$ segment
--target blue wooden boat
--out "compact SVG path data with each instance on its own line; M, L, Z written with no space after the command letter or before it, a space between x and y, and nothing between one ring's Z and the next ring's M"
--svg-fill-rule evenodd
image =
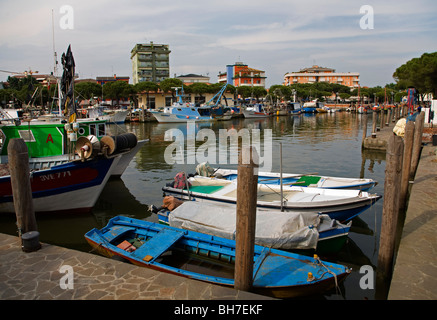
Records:
M235 241L191 231L166 226L156 223L120 216L111 219L108 224L100 230L95 228L86 233L85 237L88 243L101 254L110 257L121 257L136 265L215 284L230 287L234 287ZM287 298L321 293L334 287L351 272L347 267L329 262L324 262L316 256L310 257L255 245L254 250L253 281L253 290L258 293L269 295L279 298ZM221 273L217 274L217 268L221 268ZM209 263L209 267L204 266Z

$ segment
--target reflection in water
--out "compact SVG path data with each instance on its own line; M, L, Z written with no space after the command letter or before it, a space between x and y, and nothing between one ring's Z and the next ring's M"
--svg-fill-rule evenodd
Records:
M282 143L283 171L289 173L312 173L316 172L320 175L371 178L380 183L371 191L383 195L385 162L385 154L365 151L361 152L362 126L362 118L367 115L344 113L288 116L280 116L262 119L236 119L220 122L196 124L196 134L203 128L212 129L218 138L220 129L250 130L259 129L263 138L265 129L272 129L272 171L279 172L279 143ZM153 123L132 123L121 125L110 125L111 133L133 132L141 139L150 139L135 157L119 180L110 180L104 189L92 214L66 217L38 216L37 220L41 241L90 252L90 247L86 244L83 235L93 227L102 228L112 216L123 215L156 222L158 218L147 210L148 204L162 205L162 186L171 181L178 172L194 173L196 164L167 164L164 160L164 151L173 142L164 140L165 131L176 128L186 134L186 124L161 124ZM381 200L354 220L347 244L339 254L322 258L347 265L353 268L352 274L347 278L341 287L342 295L337 295L334 291L322 298L335 299L375 299L375 290L360 290L359 281L363 275L358 272L362 264L374 267L377 263L377 253L383 201ZM0 232L15 234L15 217L10 215L0 215ZM229 154L227 164L211 164L216 167L237 169L237 164L229 164ZM205 141L195 141L196 150ZM217 151L217 163L220 155ZM370 120L367 128L371 128Z

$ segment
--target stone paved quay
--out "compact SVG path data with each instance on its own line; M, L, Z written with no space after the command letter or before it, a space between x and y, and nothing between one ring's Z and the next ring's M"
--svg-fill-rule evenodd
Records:
M4 234L0 234L0 300L31 300L35 299L48 300L272 300L268 297L223 287L135 266L130 264L89 253L82 252L43 243L40 250L29 253L22 252L18 237ZM60 271L61 266L71 266L73 270L73 288L61 288L61 284L68 284L67 277L69 273L65 270Z
M437 300L437 294L437 206L437 163L436 146L432 146L430 135L424 134L422 140L424 144L412 186L410 188L410 193L404 226L397 254L395 258L393 273L388 295L388 300ZM395 123L391 121L389 125L376 132L376 138L369 136L363 141L363 148L385 151L389 137L393 134Z

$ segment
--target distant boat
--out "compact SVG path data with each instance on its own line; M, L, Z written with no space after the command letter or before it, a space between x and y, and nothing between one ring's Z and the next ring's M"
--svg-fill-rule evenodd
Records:
M87 118L91 120L104 120L110 123L120 124L125 123L127 116L129 112L128 110L118 109L109 109L104 106L100 105L96 105L83 110L81 111L85 111Z
M317 109L323 109L324 105L323 103L317 101L317 98L316 100L312 100L314 101L304 103L304 104L302 109L303 113L317 113Z
M99 253L108 257L121 257L136 265L218 285L229 287L234 287L234 276L236 249L235 241L191 231L165 226L156 223L120 216L111 219L107 225L100 230L95 228L85 234L86 241ZM253 274L253 288L254 292L280 298L296 297L322 293L336 286L349 275L350 271L347 267L337 264L320 260L317 256L310 257L270 248L254 245Z
M296 115L301 114L302 110L300 103L296 102L290 102L292 103L288 103L287 106L288 113L292 115Z
M179 95L176 87L176 94L178 98L178 101L173 103L171 106L164 107L164 111L149 110L159 123L178 123L190 121L201 122L213 121L220 120L230 120L232 117L231 111L223 112L223 109L220 107L214 108L210 106L197 107L191 103L184 103L182 99L183 95L183 87L182 89L182 93Z
M257 207L278 210L283 210L289 212L304 212L323 213L329 215L330 219L335 219L341 222L348 221L357 216L376 202L381 196L358 190L343 190L290 186L283 186L282 199L280 186L276 185L258 184L257 195ZM214 179L200 176L188 177L189 191L184 184L184 189L176 188L171 184L163 187L164 196L170 195L182 200L191 200L235 204L237 200L237 182L220 179Z
M243 108L242 111L243 114L245 118L265 118L271 116L271 113L267 112L262 104L252 104L254 105L249 105Z
M255 243L257 244L283 250L315 250L319 253L331 253L338 252L346 241L352 222L342 224L326 215L320 215L316 213L302 213L265 210L257 208ZM157 214L160 223L180 228L235 240L236 224L236 206L232 205L194 201L186 201L172 211L165 209L160 210Z

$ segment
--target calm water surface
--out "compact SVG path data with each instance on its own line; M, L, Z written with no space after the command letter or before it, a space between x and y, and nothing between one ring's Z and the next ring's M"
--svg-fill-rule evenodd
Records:
M260 120L250 119L236 119L224 122L197 124L196 130L205 128L212 129L219 138L219 129L260 129L262 146L264 129L272 129L273 143L273 162L272 171L279 172L279 148L282 143L283 165L283 172L292 173L315 173L334 176L372 178L380 183L370 191L383 195L385 161L385 153L361 151L362 131L362 115L339 112L341 113L274 117ZM161 124L153 123L131 123L120 125L109 125L111 133L133 132L141 139L149 139L145 146L139 151L121 178L109 181L92 213L87 215L55 217L51 216L37 216L40 240L44 242L88 252L90 248L82 236L93 227L102 228L112 216L123 215L158 222L157 216L149 212L147 208L149 204L162 205L162 186L171 181L179 171L195 172L196 164L167 164L164 159L164 152L171 142L164 140L165 132L171 129L178 129L186 133L186 124ZM354 219L347 243L339 253L331 256L322 256L325 260L343 264L351 267L353 271L340 287L340 293L333 291L323 296L311 297L315 299L374 299L378 297L377 289L360 289L360 281L367 273L360 273L361 266L366 265L376 268L379 243L379 234L383 201L381 200ZM16 234L14 216L3 215L0 219L0 233ZM237 164L214 164L222 168L237 168ZM368 123L368 133L371 129L371 114ZM196 149L204 143L196 142Z

